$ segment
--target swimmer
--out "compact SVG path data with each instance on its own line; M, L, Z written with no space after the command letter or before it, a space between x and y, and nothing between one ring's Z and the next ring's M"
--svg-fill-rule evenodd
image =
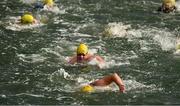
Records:
M36 3L34 7L36 9L43 9L45 7L49 9L53 7L54 3L54 1L52 0L43 0L43 3L41 2Z
M105 65L105 61L100 56L88 53L88 49L87 45L86 45L83 43L81 43L78 47L76 53L77 53L76 56L74 56L67 62L71 64L80 63L86 63L90 62L95 59L98 63L97 62L97 66L100 68L103 68L103 65Z
M124 93L125 91L125 87L123 81L118 75L119 74L115 73L114 74L107 76L104 77L93 82L88 84L88 85L83 86L80 90L82 92L94 92L95 91L95 87L104 87L110 85L113 81L118 87L120 92Z
M29 13L25 13L25 14L21 16L20 23L23 24L36 24L37 22L37 20L33 17L34 16Z
M122 23L109 23L109 24L105 26L104 31L101 33L99 34L105 37L126 37L128 32L127 32L130 27L130 25L125 25Z
M177 8L176 9L175 2L176 4L175 0L163 0L162 6L160 7L159 7L158 11L160 11L166 13L174 12Z

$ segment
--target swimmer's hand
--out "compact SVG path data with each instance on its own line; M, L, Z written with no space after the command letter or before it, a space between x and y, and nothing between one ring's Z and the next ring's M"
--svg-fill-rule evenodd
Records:
M124 85L120 85L119 88L120 92L125 93L125 86Z

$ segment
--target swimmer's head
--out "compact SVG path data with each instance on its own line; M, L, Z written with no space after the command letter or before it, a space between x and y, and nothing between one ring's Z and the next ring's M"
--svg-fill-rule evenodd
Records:
M34 22L34 18L31 14L27 13L22 16L21 17L21 23L24 24L30 24Z
M88 85L85 86L84 85L81 89L81 92L90 93L90 92L94 92L94 88L92 86Z
M176 0L163 0L163 5L168 8L173 7L174 7L176 2L174 1Z
M81 43L77 49L77 55L81 54L86 55L88 53L88 49L87 45L86 45L83 43Z
M53 0L44 0L44 4L47 5L52 6L54 4Z

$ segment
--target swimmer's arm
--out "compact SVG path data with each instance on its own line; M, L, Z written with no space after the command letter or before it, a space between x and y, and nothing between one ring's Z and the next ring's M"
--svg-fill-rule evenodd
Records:
M117 73L114 73L114 74L107 76L106 76L91 83L89 84L92 86L106 86L112 83L113 82L114 82L118 85L119 89L119 91L124 93L125 91L125 87L123 81Z
M96 57L97 61L99 61L99 62L104 64L105 62L103 58L99 56L95 56L95 59Z
M77 56L75 56L71 58L68 62L70 64L75 64L77 61Z
M98 68L102 69L105 65L105 63L104 59L99 56L97 56L95 57L98 62L99 62L98 67Z

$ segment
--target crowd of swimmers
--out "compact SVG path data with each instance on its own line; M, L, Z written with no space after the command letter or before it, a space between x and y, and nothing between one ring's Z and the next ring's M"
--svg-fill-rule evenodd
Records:
M158 11L166 13L174 12L177 8L176 9L176 4L175 0L163 0L162 4L158 9ZM37 9L43 9L45 7L49 9L51 9L54 5L54 1L52 0L43 0L42 2L38 2L34 4L34 8ZM26 14L22 15L21 19L21 23L24 24L33 24L37 22L37 21L31 13L24 13Z
M20 22L21 24L26 25L31 24L35 24L40 23L40 20L37 20L33 15L31 12L25 12L21 17ZM50 10L51 9L53 8L54 4L55 4L53 0L43 0L43 1L35 3L34 4L34 9L42 9L46 7L46 8Z
M89 53L88 46L84 43L80 43L76 51L76 55L71 57L68 61L67 63L70 64L83 63L87 63L95 59L96 59L97 63L97 67L99 67L99 69L103 68L105 61L102 57L98 55L92 54ZM93 88L97 86L102 87L107 86L111 84L113 81L118 87L120 92L125 92L125 87L123 81L120 76L116 73L115 73L108 75L94 81L87 84L81 88L81 91L84 92L93 92L96 90ZM158 8L158 11L166 13L174 12L176 9L175 2L176 4L175 0L163 0L162 5L162 6ZM23 24L34 24L39 22L39 20L36 20L32 14L30 13L25 13L25 14L21 16L20 23ZM53 7L54 3L54 1L52 0L42 0L44 1L39 3L39 2L34 4L34 8L37 9L42 9L46 6L48 8L49 8ZM180 48L180 46L177 47Z

